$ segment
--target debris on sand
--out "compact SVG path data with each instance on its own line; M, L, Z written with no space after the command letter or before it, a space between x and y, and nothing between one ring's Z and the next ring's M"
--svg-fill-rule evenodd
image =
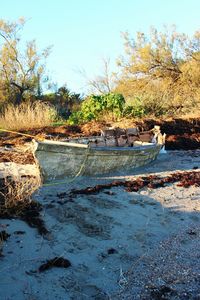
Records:
M9 234L4 230L2 231L0 231L0 241L6 241L10 236L10 234Z
M171 299L168 297L176 296L177 292L172 289L169 286L163 285L160 287L153 287L155 286L150 287L150 294L151 298L156 300L163 299Z
M16 203L16 205L12 207L8 208L5 208L5 206L0 205L0 218L5 219L12 219L14 218L19 219L26 222L29 226L37 229L39 234L44 235L46 235L49 231L46 229L45 224L40 215L40 213L42 209L42 205L37 202L32 200L31 202Z
M65 268L67 268L71 266L71 262L69 260L62 257L55 257L55 258L48 260L47 261L47 262L41 265L38 270L39 272L43 272L54 267Z
M155 175L152 175L144 177L138 177L137 179L128 181L114 181L108 184L97 185L93 187L88 187L84 189L76 190L75 189L71 190L71 195L84 194L96 194L105 189L109 189L113 187L125 186L127 192L137 192L141 189L145 187L149 188L154 189L166 186L168 184L178 182L180 182L176 185L179 186L186 188L193 185L194 186L200 186L200 172L192 171L189 172L181 172L173 173L168 176L164 177L160 177Z
M14 218L19 219L25 221L28 225L32 227L37 228L39 234L44 235L48 233L48 231L45 226L45 224L41 217L40 213L42 210L42 205L35 201L31 200L31 195L34 190L32 186L34 182L31 181L32 178L27 177L28 181L22 182L15 182L12 178L8 178L0 179L0 218L5 219L10 219Z
M9 234L4 230L2 231L0 231L0 257L4 256L2 252L2 248L3 242L7 240L10 236L10 234Z
M107 252L109 255L112 254L118 253L118 251L114 248L109 248L107 251Z

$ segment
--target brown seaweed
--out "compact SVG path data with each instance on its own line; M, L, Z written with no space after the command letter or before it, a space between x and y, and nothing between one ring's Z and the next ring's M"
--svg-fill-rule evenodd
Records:
M43 272L54 267L65 268L67 268L71 266L71 262L69 260L62 257L56 257L52 259L45 261L47 262L41 265L40 266L38 270L39 272Z
M10 234L9 234L4 230L2 231L0 231L0 241L6 241L10 236Z
M105 189L109 189L113 187L115 187L124 186L126 191L129 192L136 192L145 187L152 188L150 189L155 189L169 185L167 184L178 182L177 186L187 188L194 185L196 186L200 186L200 172L195 171L191 171L189 172L181 172L173 173L168 176L164 177L160 177L155 175L152 175L144 177L139 177L136 179L128 181L114 181L108 184L105 184L97 185L93 187L88 187L84 189L76 190L75 189L71 190L70 195L86 194L96 194Z

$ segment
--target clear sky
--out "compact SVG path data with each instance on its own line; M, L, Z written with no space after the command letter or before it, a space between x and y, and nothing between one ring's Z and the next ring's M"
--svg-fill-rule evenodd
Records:
M7 20L15 20L22 16L26 18L27 22L23 31L23 35L26 40L36 39L38 47L41 49L53 44L52 51L47 63L47 67L52 80L60 86L66 83L70 90L83 93L87 90L84 79L77 70L84 69L89 77L92 78L100 73L102 68L102 58L110 57L113 68L117 57L123 53L123 42L120 32L128 31L133 38L137 31L143 31L147 33L150 26L154 26L160 30L164 24L176 25L178 31L192 34L195 30L200 29L200 0L0 0L0 18Z

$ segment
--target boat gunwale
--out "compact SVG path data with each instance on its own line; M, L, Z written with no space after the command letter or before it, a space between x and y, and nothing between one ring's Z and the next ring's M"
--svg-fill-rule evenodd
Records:
M63 146L68 147L72 146L70 147L85 148L89 148L89 145L88 144L78 143L67 142L57 141L46 140L40 141L36 140L37 145L38 144L46 145L50 145Z
M65 142L44 140L46 141L37 141L38 144L50 146L50 147L54 145L60 147L58 146L69 148L82 148L90 150L91 154L95 152L102 152L104 153L108 152L113 152L113 154L126 152L133 152L149 150L158 148L159 146L162 147L162 145L160 144L153 143L149 143L145 145L138 145L131 147L121 147L117 146L113 147L105 146L96 147L94 146L90 146L89 144ZM62 149L51 150L53 149L47 149L48 152L61 153L63 153L59 151ZM45 149L38 149L37 147L37 151L45 151ZM76 155L80 154L81 155L85 153L73 153Z

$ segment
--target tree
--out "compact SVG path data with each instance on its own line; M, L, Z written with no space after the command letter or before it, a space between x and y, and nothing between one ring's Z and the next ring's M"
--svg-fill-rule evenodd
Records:
M188 105L188 99L192 105L199 99L200 75L200 31L196 31L192 37L190 37L183 33L178 33L175 27L168 29L167 26L163 32L158 32L156 28L151 28L149 36L141 32L138 32L136 38L132 39L128 33L124 33L123 36L125 43L125 55L119 58L118 62L121 72L120 80L118 82L117 91L124 94L125 98L134 98L138 97L141 99L147 98L150 103L148 103L150 111L155 106L161 107L166 110L175 109Z
M1 40L0 47L0 85L1 93L3 93L5 101L9 101L15 104L20 104L28 96L33 95L40 96L41 92L41 87L42 83L48 79L45 75L45 60L48 56L50 51L50 47L46 48L40 54L37 50L36 41L34 40L27 42L24 51L22 51L21 46L21 38L19 33L23 29L25 22L23 17L16 22L10 22L0 19L0 36Z
M60 87L59 88L55 86L55 92L46 94L42 96L42 100L52 103L57 109L59 113L62 117L68 117L71 113L73 111L79 109L80 104L82 100L81 95L76 93L71 92L67 87L68 86L64 85Z
M98 94L105 94L110 93L113 91L115 84L115 75L110 69L110 59L108 58L103 58L102 61L102 70L100 75L96 76L92 79L89 78L84 70L78 72L84 77L85 81L86 79L86 84L89 88L91 92L91 93Z
M82 99L81 100L80 94L72 93L65 85L61 87L59 87L57 93L56 92L57 98L56 96L58 105L59 103L61 114L64 116L68 116L72 111L74 106L79 106Z

